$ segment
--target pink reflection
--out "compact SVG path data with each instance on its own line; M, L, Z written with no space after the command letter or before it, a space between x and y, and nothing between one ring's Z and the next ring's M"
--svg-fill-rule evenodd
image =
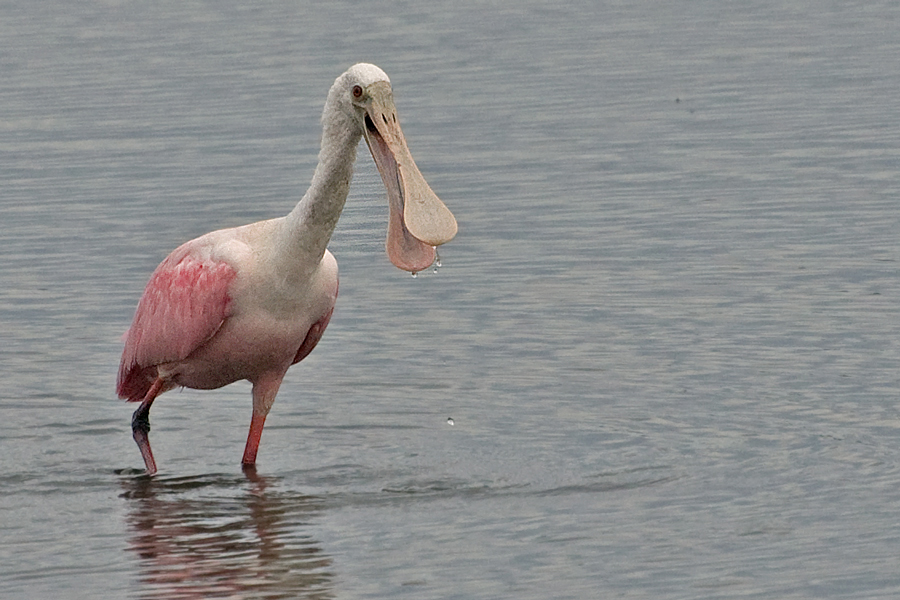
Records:
M333 598L330 566L332 561L306 532L308 522L320 511L321 501L316 498L271 490L273 481L248 471L245 479L217 476L171 479L140 478L124 481L125 496L128 500L129 547L139 558L141 599L241 598L297 598L318 599Z

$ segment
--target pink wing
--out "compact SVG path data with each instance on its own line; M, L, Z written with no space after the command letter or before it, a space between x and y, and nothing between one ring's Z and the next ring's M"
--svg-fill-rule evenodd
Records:
M119 397L134 401L142 400L156 376L156 366L168 362L182 360L216 333L230 313L230 297L227 289L237 274L232 266L224 262L198 258L192 254L192 243L188 242L171 253L157 268L151 276L136 310L133 322L127 333L118 375L117 390Z

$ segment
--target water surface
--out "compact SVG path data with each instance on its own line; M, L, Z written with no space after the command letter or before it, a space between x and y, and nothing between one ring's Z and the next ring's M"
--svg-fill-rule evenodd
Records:
M627 3L353 3L297 4L70 2L23 3L0 6L0 331L0 515L0 596L12 598L893 598L900 594L900 417L897 406L900 359L900 119L900 8L895 3L703 2L649 6ZM460 235L442 249L443 267L414 279L392 267L382 252L386 213L382 184L363 145L350 199L330 245L341 267L341 292L334 318L317 350L288 374L265 430L256 472L242 473L239 462L251 410L248 383L211 392L171 391L154 405L153 444L161 474L147 481L129 431L131 406L115 399L114 380L124 331L151 270L175 246L204 232L285 214L302 194L315 166L322 103L333 78L356 61L376 62L390 74L405 133L422 172L460 221Z

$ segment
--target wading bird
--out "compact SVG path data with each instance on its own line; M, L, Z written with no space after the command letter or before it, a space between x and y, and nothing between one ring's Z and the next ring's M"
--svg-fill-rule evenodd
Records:
M157 396L176 387L215 389L245 378L252 383L252 416L242 462L246 466L254 465L264 424L287 369L307 356L319 341L331 317L338 291L337 261L326 248L347 199L359 139L364 136L388 192L389 216L386 252L395 266L413 273L430 267L435 258L435 247L452 239L457 231L456 219L430 188L414 162L400 127L387 74L374 65L357 64L336 79L328 94L322 118L323 132L319 160L309 189L288 216L208 233L177 248L159 265L150 278L127 333L117 381L118 396L141 403L132 417L133 436L143 457L148 475L157 472L149 441L149 409Z

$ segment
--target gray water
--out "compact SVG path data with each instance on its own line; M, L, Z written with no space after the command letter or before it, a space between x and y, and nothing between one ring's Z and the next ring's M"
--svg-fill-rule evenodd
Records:
M443 2L180 2L4 2L0 14L0 598L53 598L897 598L900 594L900 10L898 2ZM116 399L113 386L124 333L151 270L179 243L208 231L283 215L303 193L315 166L324 96L334 78L356 61L376 62L391 75L403 128L423 174L459 219L460 235L441 250L443 267L414 278L391 267L383 251L386 210L383 187L363 145L350 198L330 247L341 265L341 292L334 318L316 352L289 372L269 419L255 474L243 474L239 464L250 413L249 385L241 382L216 391L172 391L154 405L152 439L161 474L149 481L129 432L132 406Z

